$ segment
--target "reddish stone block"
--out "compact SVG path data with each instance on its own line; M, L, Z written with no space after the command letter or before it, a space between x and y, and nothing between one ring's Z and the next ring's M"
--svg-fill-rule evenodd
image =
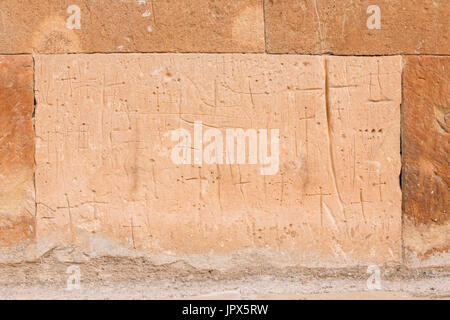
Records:
M450 264L450 168L449 164L450 154L450 57L407 57L404 75L403 140L403 157L404 225L404 239L407 256L410 263Z
M33 62L31 56L0 56L0 247L6 247L13 246L33 237L35 233L34 173L34 132L32 120L32 114L34 109L33 98Z

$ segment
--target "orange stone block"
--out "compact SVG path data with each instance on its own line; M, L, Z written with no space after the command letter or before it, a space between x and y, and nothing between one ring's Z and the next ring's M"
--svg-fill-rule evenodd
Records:
M33 62L31 56L0 56L0 248L12 247L34 237L35 231L34 174L34 131L32 121L32 114L34 109L33 98Z
M137 52L264 52L264 22L262 1L257 0L244 0L222 1L198 0L193 1L179 0L103 0L99 1L85 0L2 0L0 8L0 53L28 53L32 52L47 53Z
M381 55L404 54L450 54L450 1L446 0L374 0L345 1L327 0L265 0L265 16L268 53L288 53L319 54L330 53L340 55Z
M404 189L404 234L405 248L409 263L444 265L450 265L450 175L449 163L450 155L450 57L411 57L405 58L406 64L404 75L403 144L403 160L404 172L403 177Z

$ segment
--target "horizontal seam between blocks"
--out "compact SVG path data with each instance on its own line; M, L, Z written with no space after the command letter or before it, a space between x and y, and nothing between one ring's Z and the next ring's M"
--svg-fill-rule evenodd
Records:
M94 55L98 54L107 55L118 54L122 55L133 54L152 54L156 55L171 54L193 54L216 55L226 54L247 55L271 55L275 56L280 55L287 55L310 56L326 56L349 57L372 57L405 56L414 56L421 57L419 56L436 57L450 57L450 54L404 54L400 53L394 54L343 54L323 53L319 54L309 53L284 53L262 52L187 52L175 51L171 52L169 51L167 52L83 52L49 53L0 53L0 56L16 56L57 55Z

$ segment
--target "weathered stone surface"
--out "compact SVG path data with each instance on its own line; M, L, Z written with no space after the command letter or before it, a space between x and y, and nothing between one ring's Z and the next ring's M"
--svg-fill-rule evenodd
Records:
M450 171L449 167L450 151L450 57L408 57L404 75L403 150L404 213L405 217L404 234L405 247L409 263L416 262L438 264L450 264Z
M0 53L20 53L39 52L44 53L89 52L172 52L176 51L191 52L264 52L264 23L262 2L258 0L241 0L225 1L197 0L193 1L177 0L104 0L100 1L84 0L2 0L0 11Z
M17 245L34 236L35 232L35 214L34 191L34 131L32 121L32 114L34 109L33 100L33 64L31 56L0 56L0 249Z
M106 252L116 245L169 256L219 257L223 255L239 260L260 254L269 258L269 263L297 263L307 265L350 265L362 263L399 262L401 255L401 193L398 179L400 172L400 145L401 57L356 58L307 56L166 54L106 55L38 55L36 75L37 97L36 126L37 239L48 244L71 244L93 255L100 242ZM245 159L238 164L225 145L230 129L257 130L259 143L267 130L268 142L250 148L252 139L246 140L248 150ZM193 140L183 148L175 149L180 139L173 136L182 127ZM261 161L265 147L273 158L271 172ZM184 149L191 164L177 164L177 157ZM276 133L279 129L279 161L277 165ZM203 134L203 147L195 133L200 127ZM226 154L209 152L215 146ZM258 155L254 164L250 160L252 155ZM213 132L215 139L207 139Z
M348 55L387 54L450 54L450 19L450 0L382 0L370 1L366 0L354 1L314 0L265 0L265 15L268 51L275 53L311 53L315 54L328 53Z

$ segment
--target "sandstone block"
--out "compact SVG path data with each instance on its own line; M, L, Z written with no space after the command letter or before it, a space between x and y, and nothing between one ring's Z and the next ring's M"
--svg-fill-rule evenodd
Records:
M381 0L371 1L367 0L355 1L313 0L265 0L265 15L268 52L277 53L306 53L318 54L329 53L345 55L423 54L450 54L450 22L448 18L450 14L450 2L446 0Z
M33 62L31 56L0 56L0 248L12 247L32 238L35 233L34 173L34 131L32 121L32 114L34 109L33 100Z
M184 54L37 55L36 163L38 238L59 244L66 243L90 251L93 238L132 249L172 256L236 257L233 253L263 254L269 256L271 263L294 263L315 266L399 262L401 255L400 137L401 57L337 57L221 54L217 55Z
M2 0L0 11L0 53L28 53L32 52L49 53L135 52L264 52L264 23L262 2L258 0L241 0L225 1L197 0L193 1L177 0L104 0L100 1L84 0Z
M403 146L403 153L404 213L405 217L404 234L405 247L409 263L450 264L450 171L449 167L450 147L450 57L408 57L404 75Z

